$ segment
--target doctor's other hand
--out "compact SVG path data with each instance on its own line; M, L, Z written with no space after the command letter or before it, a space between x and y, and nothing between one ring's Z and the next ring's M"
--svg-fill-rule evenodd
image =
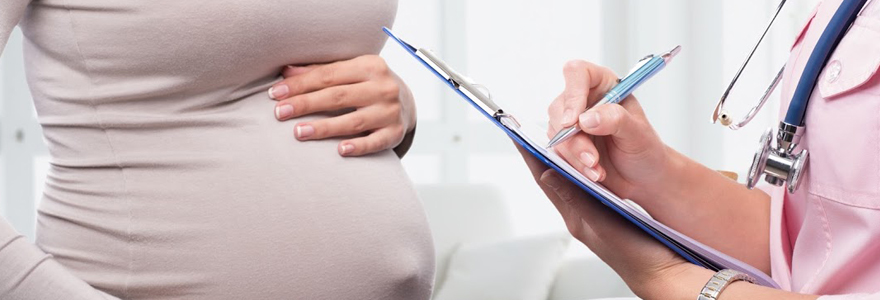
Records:
M550 120L548 136L552 137L562 129L571 125L577 125L583 131L554 147L557 153L588 178L594 181L599 181L621 197L637 201L652 198L646 196L663 190L663 180L672 174L678 154L662 142L648 121L637 99L631 95L619 104L606 104L594 107L584 113L586 107L598 101L618 82L618 77L609 69L579 59L566 63L563 72L565 80L565 90L553 101L548 110Z
M708 279L708 275L701 274L698 267L688 263L682 258L630 224L555 171L549 168L518 145L516 145L532 174L536 182L562 216L569 232L612 268L623 279L636 295L644 299L674 299L671 288L677 284L676 280L698 276L698 280Z
M293 131L296 138L301 141L327 139L325 138L355 136L340 142L337 149L341 156L361 156L397 147L414 129L416 122L416 112L412 93L399 77L391 70L383 59L376 55L365 55L350 60L314 65L285 67L282 73L285 79L269 89L269 96L277 102L274 111L275 117L281 122L309 114L347 109L354 109L353 111L334 117L296 124Z

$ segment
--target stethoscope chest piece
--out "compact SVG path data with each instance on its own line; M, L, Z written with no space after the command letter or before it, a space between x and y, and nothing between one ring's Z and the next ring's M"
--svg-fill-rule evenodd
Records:
M747 185L750 189L755 187L761 176L764 175L765 181L776 186L781 186L787 182L786 186L789 193L793 193L798 188L803 170L808 159L808 153L805 149L797 154L793 154L793 151L796 146L800 136L802 127L787 126L783 123L780 127L780 131L777 137L777 148L771 147L772 130L768 128L761 137L750 168L747 179Z

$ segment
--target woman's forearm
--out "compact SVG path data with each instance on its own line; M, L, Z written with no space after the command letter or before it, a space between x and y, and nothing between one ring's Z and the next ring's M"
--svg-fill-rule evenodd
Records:
M751 190L719 173L704 166L667 147L670 152L670 173L662 191L653 194L660 198L653 201L640 201L654 206L646 208L655 218L673 228L699 241L745 262L769 274L769 235L770 205L769 196L760 190Z

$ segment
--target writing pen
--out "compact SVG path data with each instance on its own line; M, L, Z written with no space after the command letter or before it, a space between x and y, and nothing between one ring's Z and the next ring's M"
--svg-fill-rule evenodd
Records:
M627 97L637 88L661 70L680 52L681 46L677 46L670 51L660 55L649 55L639 61L629 74L626 76L597 102L592 106L587 108L587 110L598 105L618 103ZM581 130L576 123L575 125L565 128L556 134L550 141L547 148L553 147L563 142Z

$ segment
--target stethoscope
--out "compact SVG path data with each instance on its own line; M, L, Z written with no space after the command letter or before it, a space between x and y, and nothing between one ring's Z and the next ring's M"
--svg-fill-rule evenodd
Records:
M768 183L781 187L785 182L789 193L793 193L798 187L809 156L808 150L803 149L797 154L795 150L805 130L805 117L806 109L819 76L832 53L849 28L858 16L867 0L844 0L832 17L813 50L797 85L783 121L778 126L775 147L771 147L771 128L767 129L761 137L759 147L754 156L747 178L747 185L751 190L763 175ZM738 123L733 123L729 114L724 109L725 102L734 85L782 9L787 0L782 0L772 18L755 46L737 73L714 110L712 118L713 123L720 121L721 124L735 130L744 126L753 119L780 82L784 69L780 70L758 103Z

